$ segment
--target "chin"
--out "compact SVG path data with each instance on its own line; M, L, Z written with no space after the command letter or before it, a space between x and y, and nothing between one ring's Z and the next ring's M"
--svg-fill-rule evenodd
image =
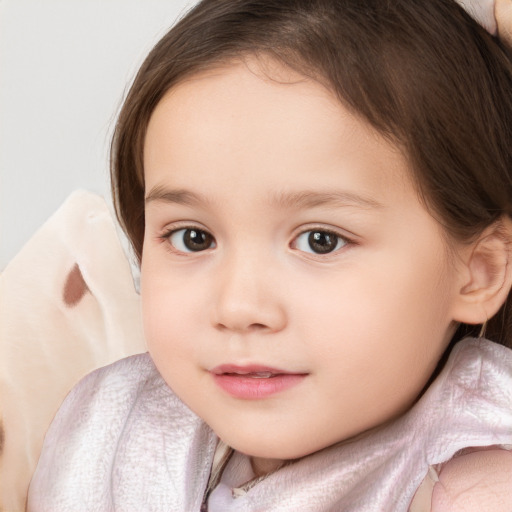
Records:
M303 445L304 439L301 435L293 436L289 435L273 436L269 438L261 437L261 433L256 433L246 436L235 435L229 436L218 435L225 443L237 451L250 457L254 457L264 459L289 460L299 459L322 449L329 445L319 446L314 444L308 445Z

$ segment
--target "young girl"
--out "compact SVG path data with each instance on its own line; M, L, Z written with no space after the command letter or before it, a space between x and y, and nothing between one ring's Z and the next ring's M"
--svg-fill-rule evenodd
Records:
M137 76L120 115L112 149L113 189L119 216L140 261L143 316L149 354L132 357L90 374L71 392L51 426L29 493L29 511L390 511L511 511L512 503L512 314L509 294L512 283L512 63L510 46L498 38L492 4L468 9L486 29L452 0L203 0L154 47ZM508 24L498 15L498 34L507 34ZM507 13L509 0L496 7Z

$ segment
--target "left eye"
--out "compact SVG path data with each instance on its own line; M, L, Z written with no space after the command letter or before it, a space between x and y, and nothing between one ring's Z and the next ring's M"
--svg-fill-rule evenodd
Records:
M335 233L330 231L322 230L311 230L302 233L298 236L294 244L295 248L301 251L316 254L326 254L331 253L341 248L347 244L347 241Z
M215 247L215 241L212 235L206 231L192 228L184 228L173 231L168 237L170 244L176 249L181 252L197 252L204 251L213 247Z

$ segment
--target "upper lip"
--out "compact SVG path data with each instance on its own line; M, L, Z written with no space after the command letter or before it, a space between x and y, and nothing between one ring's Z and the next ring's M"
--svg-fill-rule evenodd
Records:
M270 367L262 365L241 365L227 364L223 364L210 369L211 373L218 375L227 374L238 374L242 375L246 374L267 373L274 375L291 374L304 374L304 372L297 372L284 370Z

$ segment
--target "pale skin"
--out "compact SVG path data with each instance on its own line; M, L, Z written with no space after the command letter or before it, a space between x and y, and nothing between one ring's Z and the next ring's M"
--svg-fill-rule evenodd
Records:
M269 61L248 60L205 72L174 87L157 105L149 124L145 144L146 227L141 268L141 288L144 324L149 351L166 382L227 444L250 457L256 476L273 471L287 460L299 458L377 427L403 413L413 404L433 372L459 322L481 323L498 309L511 286L508 265L487 264L489 251L480 251L481 244L448 243L444 231L417 196L405 155L347 110L323 86ZM211 370L223 364L269 366L302 375L299 384L261 400L233 398L215 383ZM205 243L192 251L187 241L192 229ZM318 234L328 251L319 254L309 235ZM486 238L501 255L505 251L491 231Z
M504 40L510 45L512 45L512 0L495 0L495 15L497 23L498 32L500 39Z

